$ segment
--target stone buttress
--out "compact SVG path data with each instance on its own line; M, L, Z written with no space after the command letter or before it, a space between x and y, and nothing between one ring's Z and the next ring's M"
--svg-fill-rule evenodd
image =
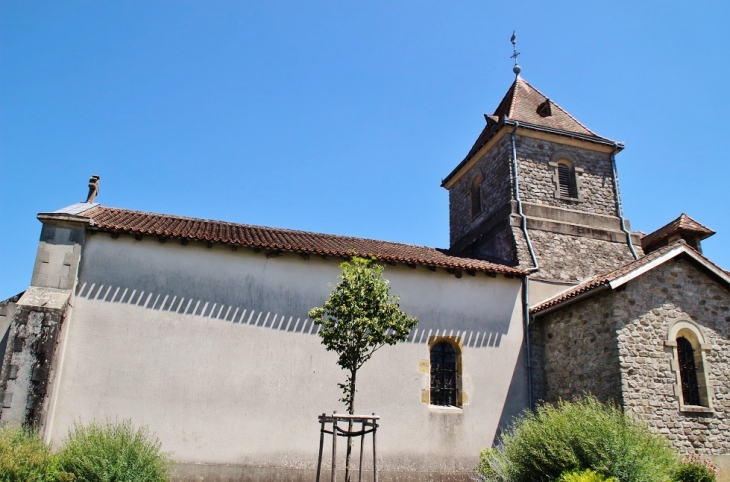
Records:
M57 213L39 214L38 218L43 224L36 260L30 287L21 295L0 304L4 319L3 342L0 346L0 385L2 405L0 409L0 422L17 425L22 424L42 429L50 400L51 386L54 375L54 360L63 324L71 307L85 236L85 229L88 219L76 215L73 206ZM88 209L93 204L79 203L84 209Z

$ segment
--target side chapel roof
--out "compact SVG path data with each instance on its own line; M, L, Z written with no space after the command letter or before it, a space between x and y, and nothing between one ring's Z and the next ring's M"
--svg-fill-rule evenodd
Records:
M608 288L615 289L659 265L679 255L686 254L723 281L730 287L730 274L717 266L708 259L687 245L684 240L679 240L671 244L658 249L646 255L615 270L595 276L574 287L562 292L530 309L531 314L544 314L548 309L567 302L575 301L583 296L588 296Z
M246 247L280 251L289 251L327 256L373 256L382 261L470 271L476 271L523 276L526 272L519 269L476 259L464 258L451 255L444 250L428 247L368 239L258 226L135 211L95 205L78 215L89 219L89 229L112 232L210 242Z
M642 237L641 241L642 247L644 251L650 251L652 247L658 245L665 240L676 234L680 235L687 234L697 236L701 241L716 233L683 213L679 217L666 225L651 233Z

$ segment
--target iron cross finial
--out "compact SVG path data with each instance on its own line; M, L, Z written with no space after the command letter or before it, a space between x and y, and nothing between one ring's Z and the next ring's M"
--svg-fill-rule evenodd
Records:
M514 64L513 71L517 77L521 71L521 69L517 62L517 58L520 54L516 49L516 31L513 31L512 35L510 40L513 46L513 54L509 57L514 59Z

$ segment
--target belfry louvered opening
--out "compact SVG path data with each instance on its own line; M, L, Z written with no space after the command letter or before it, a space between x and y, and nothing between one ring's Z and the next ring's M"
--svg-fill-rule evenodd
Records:
M558 165L558 175L560 195L563 197L577 198L577 192L573 169L568 165L561 162Z

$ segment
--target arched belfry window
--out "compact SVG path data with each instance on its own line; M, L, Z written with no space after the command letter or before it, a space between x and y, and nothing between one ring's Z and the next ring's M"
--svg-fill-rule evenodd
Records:
M458 388L457 384L458 364L458 355L452 344L446 341L440 341L432 346L430 352L430 404L444 406L458 406Z
M482 211L482 207L481 184L483 179L481 175L478 175L473 178L471 188L471 199L472 217L478 216Z
M707 343L702 329L692 321L685 319L681 319L670 324L665 345L673 349L673 360L670 367L675 374L674 393L679 402L680 411L693 412L712 412L714 391L709 382L708 375L711 371L706 360L705 353L711 350L711 345Z
M560 196L568 198L577 198L577 190L574 169L573 171L573 166L566 161L562 160L558 162L558 179Z
M584 171L581 167L576 167L571 154L565 151L557 151L551 157L552 160L547 164L552 168L555 198L568 201L579 202L583 201L583 196L581 190L581 177Z

